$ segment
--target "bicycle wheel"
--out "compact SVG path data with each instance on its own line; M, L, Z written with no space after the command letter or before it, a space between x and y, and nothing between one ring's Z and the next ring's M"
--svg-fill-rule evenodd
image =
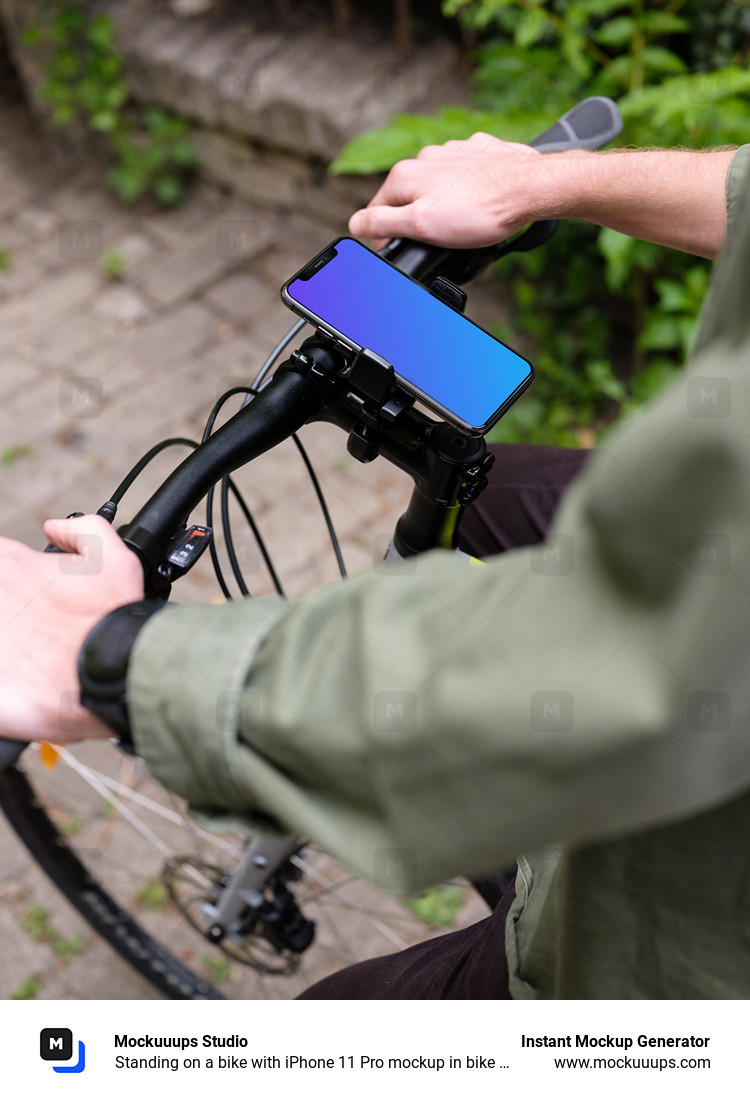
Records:
M128 962L165 995L176 999L255 998L293 998L311 983L351 963L397 950L425 939L432 931L396 899L346 871L323 853L309 847L293 855L290 886L301 912L316 924L313 945L300 954L274 946L251 930L242 940L215 945L206 937L211 922L205 911L242 856L248 836L209 831L185 815L182 802L150 776L142 762L105 741L58 749L53 767L45 766L35 749L27 750L17 766L0 773L0 807L34 858L78 911ZM485 914L475 895L468 916L467 924Z

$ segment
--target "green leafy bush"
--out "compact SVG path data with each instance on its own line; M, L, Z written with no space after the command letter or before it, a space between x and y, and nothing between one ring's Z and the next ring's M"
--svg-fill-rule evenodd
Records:
M625 120L622 144L695 147L740 144L750 139L750 9L735 0L632 0L444 0L443 9L481 37L472 79L475 109L446 107L429 116L399 115L388 128L359 136L346 147L331 169L335 172L368 172L387 169L400 158L414 156L422 145L467 136L479 129L513 140L528 140L583 97L602 94L615 99ZM502 260L498 270L513 299L513 325L499 326L499 334L513 345L528 338L538 373L534 388L495 429L494 438L587 445L617 414L631 413L675 374L690 345L709 272L708 262L578 223L566 223L542 250Z
M115 159L106 179L124 202L132 202L144 195L152 195L161 205L172 206L182 201L198 167L198 158L189 135L189 126L186 120L159 109L148 109L140 116L131 106L122 53L116 47L114 24L107 13L90 14L81 0L50 0L37 19L27 27L24 37L26 46L47 46L46 79L41 93L52 105L52 121L59 126L78 121L102 136Z

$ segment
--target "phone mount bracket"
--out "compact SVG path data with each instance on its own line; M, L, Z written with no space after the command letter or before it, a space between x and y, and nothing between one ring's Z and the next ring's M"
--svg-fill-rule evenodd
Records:
M357 353L349 372L349 382L355 389L369 399L382 406L386 401L391 391L396 384L393 366L386 360L370 349L364 348Z
M413 406L415 397L398 383L393 366L382 357L369 349L362 349L356 356L348 373L348 381L351 387L364 398L359 417L351 429L347 443L348 452L359 461L365 463L372 461L379 453L380 430L393 423L401 413Z

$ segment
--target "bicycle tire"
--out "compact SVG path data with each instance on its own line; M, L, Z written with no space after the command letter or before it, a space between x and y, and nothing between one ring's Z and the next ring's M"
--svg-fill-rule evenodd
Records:
M419 921L395 898L348 873L322 852L299 860L301 882L292 884L303 913L317 922L316 941L296 962L291 953L275 953L264 940L250 943L258 968L239 963L236 955L229 961L175 904L165 883L164 869L184 862L201 874L218 867L217 875L231 870L232 848L239 859L248 836L209 832L186 816L178 799L152 779L138 758L127 755L108 742L90 742L60 751L58 766L48 771L32 749L17 764L0 773L0 808L36 862L90 925L155 988L171 999L252 999L293 997L314 981L359 960L390 952L427 938L431 929ZM91 777L103 776L116 802L125 796L140 809L146 829L153 831L153 819L159 820L159 838L173 853L153 855L130 829L123 840L122 809L113 812L99 788L91 787ZM129 797L114 788L123 783L133 790ZM187 847L180 852L174 846L176 834ZM469 922L484 914L471 913ZM66 765L62 779L59 764Z
M92 927L106 939L131 966L162 992L172 999L224 999L211 985L180 964L171 953L166 951L141 928L91 875L52 823L41 805L24 773L14 765L0 772L0 807L22 842L41 868Z

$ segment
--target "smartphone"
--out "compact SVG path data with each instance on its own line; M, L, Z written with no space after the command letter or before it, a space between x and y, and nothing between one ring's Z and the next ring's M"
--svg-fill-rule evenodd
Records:
M463 429L480 435L487 431L531 383L535 372L531 363L499 340L430 293L427 289L357 240L343 236L335 240L283 285L280 295L288 307L353 350L370 349L390 363L403 386L433 410Z

